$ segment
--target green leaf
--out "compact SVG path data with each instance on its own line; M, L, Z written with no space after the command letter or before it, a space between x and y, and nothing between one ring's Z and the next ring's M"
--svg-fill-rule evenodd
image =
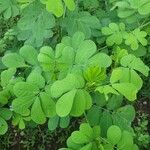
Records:
M0 15L2 12L5 19L9 19L10 17L14 17L18 15L20 10L19 11L19 6L18 6L16 1L12 0L1 0L0 5Z
M56 115L56 112L55 103L52 99L52 98L48 96L49 95L43 92L41 92L40 95L41 105L44 113L46 117L52 117Z
M87 10L88 9L92 10L95 9L95 11L97 7L98 9L99 5L99 1L97 0L82 0L82 4L83 2L84 8Z
M115 145L120 141L122 134L121 129L117 126L113 125L109 127L107 133L107 137L109 141L110 142L114 145Z
M56 129L58 125L59 121L59 117L57 116L50 118L48 122L48 129L52 131Z
M106 54L104 53L99 53L93 56L93 57L89 59L89 64L95 66L97 65L101 67L106 68L110 66L112 62L111 58Z
M96 47L95 43L93 41L89 40L86 40L82 42L78 48L76 55L75 62L78 64L85 64L91 56L95 53L97 48Z
M68 115L71 111L73 104L74 98L76 93L76 89L74 89L65 94L61 97L59 98L56 104L56 112L60 117L64 117Z
M51 47L45 46L41 48L40 51L39 55L38 56L38 60L43 68L44 71L53 71L55 62L55 58L53 49Z
M12 105L12 109L17 113L24 115L27 113L28 113L29 110L28 109L32 104L34 102L34 98L29 96L30 97L26 96L23 96L25 97L20 97L13 100Z
M114 69L111 75L110 80L110 81L112 84L119 81L119 82L124 83L131 83L135 85L137 89L137 90L141 89L143 82L140 76L132 69L123 67L119 67L119 68Z
M45 80L43 76L42 77L40 68L36 67L38 68L36 68L31 72L27 78L27 80L25 81L29 82L29 83L34 85L40 88L40 89L44 87L45 85Z
M83 90L84 96L86 100L86 105L85 109L87 110L91 108L92 104L92 99L90 95L87 91Z
M20 119L19 124L19 129L25 129L25 123L23 119Z
M17 24L17 27L16 31L17 37L19 41L25 41L25 44L34 46L35 47L40 47L46 39L47 39L53 36L53 33L51 29L55 26L55 19L52 15L52 14L46 11L42 4L38 1L35 1L23 9L21 16ZM55 4L55 3L56 2L52 3Z
M0 104L3 105L7 104L10 96L9 90L6 89L6 90L1 91L0 94Z
M130 105L125 105L127 106L122 107L117 110L117 114L118 112L122 117L130 122L132 122L134 120L135 116L135 111L134 107Z
M0 135L3 135L7 132L8 128L7 122L2 118L0 116Z
M14 92L14 94L18 97L31 97L31 98L35 96L35 95L39 93L39 90L37 86L31 83L25 82L19 82L15 84L13 88Z
M60 55L61 55L58 61L57 60L57 65L58 69L61 73L65 73L66 74L70 68L71 69L73 66L75 57L75 53L73 48L69 46L64 47L61 51Z
M109 85L105 85L103 86L99 86L94 90L97 91L105 95L106 100L108 100L108 94L112 94L119 95L119 94L114 88Z
M62 94L67 92L73 89L74 88L82 88L84 85L84 81L82 77L80 81L79 78L79 77L74 74L69 74L66 76L67 77L61 80L58 80L52 84L51 89L51 93L52 97L57 98L61 96Z
M148 76L149 71L149 67L143 63L143 61L139 58L138 58L131 54L124 56L121 60L121 64L122 66L131 68L138 71L142 73L143 75Z
M98 107L99 106L92 106L91 109L88 110L87 117L89 122L91 126L99 125L100 121L100 119L102 112Z
M32 46L28 45L24 45L19 51L19 54L23 57L26 62L32 65L37 65L38 63L37 59L38 53L37 52Z
M37 97L34 102L31 109L31 118L35 123L40 124L44 124L46 121L46 117L42 109L41 103L39 98Z
M80 150L91 150L92 146L92 143L90 143L86 145L81 148Z
M70 117L68 116L66 117L64 117L60 118L60 127L63 128L67 128L69 125L70 121Z
M103 146L103 149L106 150L104 149L109 150L113 150L114 148L115 147L111 144L107 144Z
M89 143L89 138L85 135L79 131L74 131L71 135L71 137L74 143L81 144Z
M120 78L120 82L128 82L132 83L136 86L137 90L141 89L143 82L141 78L133 69L127 68L122 68L122 77Z
M138 46L140 47L136 50L134 51L130 49L129 48L129 53L135 55L137 57L141 57L146 55L147 51L146 47L145 47L141 45Z
M122 137L117 146L118 146L119 149L127 148L129 146L133 145L133 138L131 133L126 131L123 131L122 133Z
M97 106L104 107L107 103L107 99L106 101L105 95L98 92L94 92L92 95L92 97L94 101L94 102Z
M74 33L74 35L72 37L71 42L72 46L74 49L78 49L79 45L85 40L85 36L83 32L78 32Z
M1 85L2 87L6 87L9 83L10 81L13 77L16 72L16 69L14 68L9 68L8 70L4 70L1 74Z
M61 80L59 80L53 83L51 87L51 91L52 97L56 98L60 97L63 93L70 91L72 88L73 90L74 85L74 81L72 79L72 75L68 75L65 79Z
M117 12L119 17L124 19L128 22L126 23L132 23L136 21L137 17L136 18L137 14L138 3L134 1L129 1L131 2L125 1L119 1L117 2L116 2L114 7L112 8L118 8Z
M9 120L10 119L12 115L12 111L6 108L1 108L0 111L0 117L1 117L6 120Z
M102 137L105 137L107 135L107 131L109 127L113 124L112 116L108 111L104 111L101 117L100 122L101 131L102 133L101 132Z
M85 135L90 139L88 140L93 140L94 136L93 130L88 123L82 123L80 126L80 132ZM99 134L100 134L100 133L99 132Z
M61 17L63 14L65 10L64 11L65 8L63 6L62 0L48 0L43 4L47 4L46 5L47 12L48 11L52 13L57 17ZM63 0L67 8L72 11L75 9L75 4L74 0Z
M130 79L131 81L137 88L139 90L142 88L143 82L141 78L134 70L130 70Z
M91 83L95 83L93 82L98 83L105 79L106 75L106 74L105 70L100 68L101 67L97 65L93 66L95 65L91 66L90 66L85 69L83 73L84 77L86 80L87 81Z
M70 115L75 116L77 117L82 115L84 112L86 108L86 100L85 96L84 91L79 89L78 91L77 89L76 95L75 95L72 107L70 114Z
M84 11L77 13L79 12L75 11L71 13L70 13L63 19L63 23L62 25L71 37L74 33L79 31L84 33L84 34L86 38L90 38L92 34L92 31L98 29L96 32L100 32L98 31L99 30L101 26L99 21L97 17L93 16L88 12L84 12Z
M64 10L62 0L47 0L46 5L47 12L48 11L54 13L54 15L58 16L56 17L61 17L63 14Z
M102 30L102 34L103 34L107 36L108 36L106 40L106 44L109 46L111 46L115 44L120 45L123 41L123 36L125 32L125 25L124 23L120 23L118 26L116 23L111 23L110 22L109 27L103 27Z
M123 75L122 68L118 67L120 68L117 68L113 69L112 73L111 74L110 81L112 85L114 83L121 79L122 75Z
M112 58L115 62L116 64L120 63L120 59L125 56L128 55L128 51L125 49L119 48L121 47L116 47L114 50L114 56L113 54ZM133 51L132 50L132 52L133 52ZM115 68L114 67L114 69L115 69Z
M95 126L93 128L93 132L94 138L99 138L101 133L101 130L100 125Z
M114 113L113 118L113 123L118 126L123 130L131 131L131 124L135 117L135 111L134 107L130 105L126 105L126 106L120 108Z
M130 150L139 150L139 147L135 144L132 145L127 148Z
M72 149L71 150L75 149L76 150L99 150L97 149L102 147L103 146L99 147L100 143L95 142L98 140L99 142L100 138L100 127L98 126L94 126L93 128L87 123L82 123L80 126L80 127L79 131L74 131L71 135L67 140L67 144L68 148Z
M78 117L76 116L81 116L84 112L85 110L90 108L92 105L92 100L89 94L84 90L77 90L74 100L73 105L71 110L70 115L74 116Z
M137 97L136 95L138 91L137 90L137 89L134 84L130 83L115 83L117 84L112 84L112 87L124 96L130 101L134 101Z
M130 33L128 33L124 34L125 44L131 46L132 51L133 50L137 50L139 46L138 42L139 43L140 43L144 46L148 45L147 44L147 40L145 38L147 35L148 34L144 31L140 31L140 29L136 28L138 29L136 29Z
M72 149L70 150L74 149L78 149L82 147L82 145L80 144L78 144L74 142L73 141L71 137L71 135L67 140L67 146L70 148Z
M69 10L73 11L75 8L75 4L74 0L62 0L66 3L65 4Z
M150 2L148 1L141 1L141 5L138 10L138 11L141 15L145 15L150 14L150 8L149 10L150 6Z
M107 104L107 108L110 110L114 110L120 107L122 103L123 99L123 96L121 95L113 95L109 100Z
M2 61L5 66L9 68L15 68L26 67L27 66L24 61L24 60L21 56L16 53L10 53L6 54L3 58L2 56Z

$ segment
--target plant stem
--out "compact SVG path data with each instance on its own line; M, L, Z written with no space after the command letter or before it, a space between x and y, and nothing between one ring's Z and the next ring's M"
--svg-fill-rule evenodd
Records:
M65 18L66 12L66 4L65 6L63 16L63 20Z
M150 21L146 23L138 27L141 29L142 29L150 24Z
M84 112L84 115L87 123L89 124L89 122L87 118L86 112Z

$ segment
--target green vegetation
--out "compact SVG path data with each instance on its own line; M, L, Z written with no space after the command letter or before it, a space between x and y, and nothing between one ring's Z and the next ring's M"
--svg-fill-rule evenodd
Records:
M149 60L150 44L150 0L64 0L0 0L0 136L1 140L3 141L1 145L2 149L9 149L15 139L10 138L16 133L19 133L19 138L25 137L21 141L22 149L33 149L38 140L35 136L43 139L41 146L36 148L43 150L52 147L53 142L55 149L66 150L144 150L148 150L150 142L149 125L149 113L142 104L143 114L141 118L138 114L141 110L136 106L144 98L147 102L150 98L149 91L149 70L150 64ZM146 103L146 109L150 109L149 103ZM60 134L62 127L65 134ZM59 142L55 141L60 138ZM31 139L29 138L32 133Z

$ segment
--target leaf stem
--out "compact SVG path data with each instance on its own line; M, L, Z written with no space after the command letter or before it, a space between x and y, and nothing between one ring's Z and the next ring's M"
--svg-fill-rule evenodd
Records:
M100 51L108 47L107 45L103 47L102 47L99 49L97 50Z
M150 24L150 21L146 23L138 27L141 29L142 29Z
M84 110L84 115L87 123L89 124L89 122L85 111Z
M63 16L63 20L65 18L66 12L66 4L65 6Z

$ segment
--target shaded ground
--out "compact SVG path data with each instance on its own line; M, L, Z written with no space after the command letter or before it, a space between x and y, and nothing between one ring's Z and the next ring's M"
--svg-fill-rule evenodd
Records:
M5 135L0 137L0 142L1 140L0 146L0 150L57 150L60 148L65 147L65 143L67 138L71 133L73 131L79 127L79 123L75 120L76 121L73 121L71 126L66 129L58 129L54 132L49 131L47 128L47 126L38 126L34 128L28 127L23 131L20 131L13 128L9 129L9 130Z
M139 150L150 150L150 99L148 98L141 98L140 100L136 102L135 106L136 112L136 116L134 121L132 125L134 129L135 133L135 141L138 145L139 146Z
M65 146L65 143L67 138L74 130L78 129L80 120L71 120L72 124L66 129L58 129L54 132L52 132L47 129L47 125L42 126L38 126L34 128L28 127L23 131L17 130L16 129L11 127L7 133L6 134L6 135L0 137L0 142L1 140L0 146L0 150L57 150L60 148ZM148 128L150 134L150 99L147 97L143 97L145 98L140 98L138 99L140 100L136 101L135 106L136 112L144 113L148 115L148 119L149 123ZM138 120L140 116L138 113L133 124L135 127L137 124L137 120ZM148 149L143 149L146 150ZM32 132L32 136L31 134Z

